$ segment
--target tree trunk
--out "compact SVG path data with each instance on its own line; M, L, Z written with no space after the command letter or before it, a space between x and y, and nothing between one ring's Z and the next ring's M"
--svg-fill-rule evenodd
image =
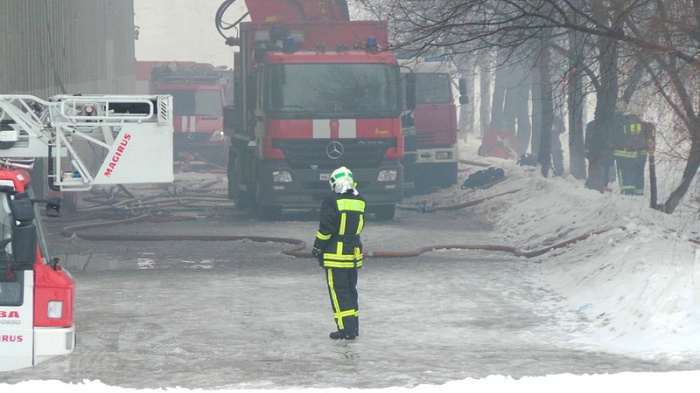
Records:
M532 99L532 128L531 153L533 157L538 158L540 153L542 137L541 138L542 123L543 125L542 114L542 90L540 86L541 82L541 74L538 70L534 70L531 83Z
M495 73L495 78L491 111L491 128L498 129L506 129L504 110L508 75L508 69L499 61L499 65Z
M491 71L490 73L491 65L489 56L482 56L479 62L480 72L480 123L481 123L479 136L483 136L491 127L490 118L491 120Z
M466 94L470 101L466 104L459 105L459 130L464 142L467 143L468 135L475 133L474 128L474 117L475 107L474 103L475 89L475 66L469 66L467 71L462 73L462 75L466 81Z
M517 85L513 88L515 95L514 108L517 126L516 138L517 142L517 151L519 155L527 153L532 133L532 128L530 120L530 112L529 108L531 84L529 80L531 78L524 77L517 81Z
M581 32L571 32L569 35L570 47L573 53L569 59L569 73L567 91L568 89L568 109L569 117L568 122L569 140L568 140L570 159L570 173L577 179L581 180L586 179L586 169L584 139L584 123L583 112L584 106L582 61L584 48L583 41L585 37Z
M681 182L677 188L671 193L663 206L661 206L661 210L669 214L673 213L688 190L700 166L700 142L697 136L691 139L691 148L689 154L687 163L684 169ZM691 130L691 135L700 135L700 121L695 121Z
M548 43L548 38L549 34L545 31L541 44L540 54L538 58L536 71L539 75L540 83L539 87L541 100L542 122L540 131L541 135L540 144L540 151L538 157L538 161L541 166L542 176L549 177L549 172L552 168L552 157L551 152L553 124L553 96L551 78L551 55Z
M595 119L600 122L600 132L595 136L600 139L600 145L603 146L603 150L594 154L597 159L589 160L589 169L588 178L586 182L586 187L603 192L607 186L608 181L606 168L611 155L610 147L610 130L613 126L614 120L615 109L617 105L618 85L618 70L617 65L618 53L617 42L611 39L602 37L599 43L600 85L600 89L597 93L597 103L595 113Z

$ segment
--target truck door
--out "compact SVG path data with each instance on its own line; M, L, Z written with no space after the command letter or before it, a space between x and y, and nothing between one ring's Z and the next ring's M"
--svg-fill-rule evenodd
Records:
M15 271L12 275L8 275L5 267L0 275L0 354L0 372L26 367L31 367L33 363L33 276L32 271Z
M14 263L10 241L11 237L13 219L4 193L0 193L0 240L0 282L0 355L0 372L19 368L32 366L34 353L33 349L34 341L33 335L34 315L33 311L34 297L34 276L31 266L17 267Z

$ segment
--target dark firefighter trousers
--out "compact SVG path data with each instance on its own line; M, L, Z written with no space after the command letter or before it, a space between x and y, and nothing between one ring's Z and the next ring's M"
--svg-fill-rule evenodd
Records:
M358 268L325 268L327 282L332 308L337 326L339 330L344 330L355 331L359 336L359 325L358 318L359 314L358 295L356 287L358 276Z
M644 195L645 180L644 176L644 172L647 159L647 151L637 151L615 150L613 153L617 168L618 179L622 195Z

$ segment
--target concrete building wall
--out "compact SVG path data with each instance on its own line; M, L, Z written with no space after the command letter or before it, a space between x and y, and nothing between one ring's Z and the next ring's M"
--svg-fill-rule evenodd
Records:
M44 98L59 94L133 94L134 82L134 11L133 0L110 1L106 0L0 0L0 90L0 94L29 94Z

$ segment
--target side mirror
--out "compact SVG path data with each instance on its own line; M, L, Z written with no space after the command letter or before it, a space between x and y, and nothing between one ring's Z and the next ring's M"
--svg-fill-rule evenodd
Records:
M22 193L19 193L14 196L14 198L10 199L10 208L12 216L15 220L20 222L19 226L20 225L26 224L31 222L35 217L34 212L34 208L33 203L26 192Z
M467 94L467 83L465 78L460 78L458 82L460 96L466 96Z
M61 215L61 200L59 199L51 199L46 201L46 208L45 212L47 217L60 217Z
M406 90L405 94L406 98L406 107L410 110L415 109L416 105L416 88L417 80L415 74L411 73L406 74Z
M33 266L37 258L37 231L34 224L27 224L29 225L15 227L12 231L12 240L11 244L12 250L12 255L15 263L20 266Z
M11 243L13 259L18 266L32 266L36 260L37 254L37 231L33 221L35 217L33 203L28 194L26 192L16 194L9 202L12 218L18 223L12 227L12 239Z
M465 78L460 78L458 82L459 90L460 98L459 96L459 101L460 105L463 105L469 103L469 100L467 94L467 83Z
M249 75L246 84L246 103L249 109L255 109L257 102L257 92L256 87L257 80L255 75Z

